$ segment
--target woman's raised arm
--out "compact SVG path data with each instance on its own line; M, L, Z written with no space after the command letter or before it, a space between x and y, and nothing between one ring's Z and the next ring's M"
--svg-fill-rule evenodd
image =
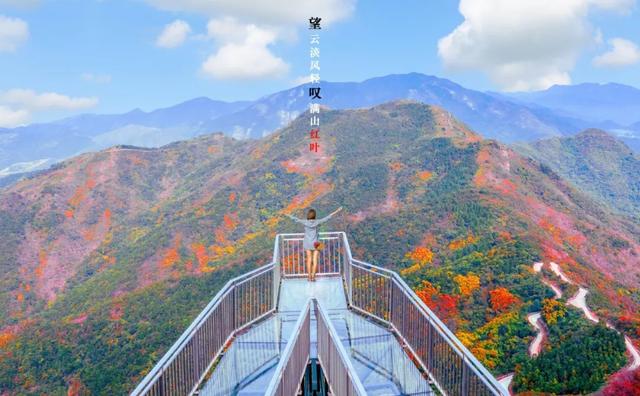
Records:
M304 220L303 220L291 215L292 214L285 213L285 215L294 221L296 221L296 222L304 224Z
M327 221L333 216L339 212L341 209L342 211L342 207L341 207L336 210L323 218L317 220L317 224L319 224L323 223Z

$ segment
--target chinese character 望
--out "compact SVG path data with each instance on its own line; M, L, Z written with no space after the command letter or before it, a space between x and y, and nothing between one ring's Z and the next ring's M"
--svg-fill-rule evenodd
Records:
M308 28L314 30L321 29L320 25L321 19L320 17L312 17L308 19L310 24Z

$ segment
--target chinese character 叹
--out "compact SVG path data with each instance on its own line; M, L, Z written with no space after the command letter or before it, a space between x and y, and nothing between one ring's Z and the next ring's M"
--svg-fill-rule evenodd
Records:
M320 24L322 18L318 17L312 17L308 19L310 24L308 28L314 30L321 29Z
M321 88L319 87L310 87L309 90L309 95L311 98L312 99L321 99L320 92Z

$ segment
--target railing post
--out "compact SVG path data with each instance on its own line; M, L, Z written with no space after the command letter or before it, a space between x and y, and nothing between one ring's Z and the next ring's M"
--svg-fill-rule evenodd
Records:
M426 362L428 371L432 371L433 369L433 329L434 327L430 319L427 322L428 326L427 337L427 362Z
M468 363L464 357L463 356L462 363L462 376L461 391L461 395L464 396L468 396L469 394L469 372Z
M232 316L233 329L237 329L238 328L237 321L237 305L236 298L237 290L234 286L234 288L232 288ZM235 281L234 284L235 286Z

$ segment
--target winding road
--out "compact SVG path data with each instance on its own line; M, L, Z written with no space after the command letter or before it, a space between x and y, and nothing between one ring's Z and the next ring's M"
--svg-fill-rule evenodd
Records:
M547 332L542 320L540 312L534 312L527 315L527 320L537 332L536 336L529 346L528 350L529 356L535 357L541 352L542 343L547 336ZM566 303L582 310L586 318L595 323L599 322L598 318L589 308L586 302L586 297L590 290L580 286L578 290ZM621 370L633 370L640 367L640 352L628 336L624 335L626 350L630 356L629 364ZM576 284L569 277L564 274L557 263L549 262L549 269L562 281L569 284ZM498 378L498 381L512 394L510 387L515 373L509 373ZM542 282L553 290L555 294L555 299L561 298L563 294L561 289L551 282L543 278ZM540 273L544 267L544 263L540 262L533 263L533 269L535 273ZM606 326L617 331L609 322L606 322Z
M529 322L538 332L536 336L529 346L529 354L532 358L536 356L540 353L542 342L546 336L546 331L541 321L541 315L540 311L535 313L531 313L526 316Z
M589 290L583 287L579 287L578 292L567 301L567 304L581 309L587 319L595 323L599 322L598 317L591 311L586 302L586 297L589 292ZM624 369L632 370L636 368L640 367L640 352L628 336L624 335L626 349L630 357L630 362ZM563 281L570 284L576 284L562 272L558 264L550 261L549 266L551 270L555 274ZM558 299L562 295L561 291L550 284L545 282L548 285L553 289ZM540 272L543 266L543 263L535 263L533 266L535 272ZM607 322L606 326L617 331L611 324Z

